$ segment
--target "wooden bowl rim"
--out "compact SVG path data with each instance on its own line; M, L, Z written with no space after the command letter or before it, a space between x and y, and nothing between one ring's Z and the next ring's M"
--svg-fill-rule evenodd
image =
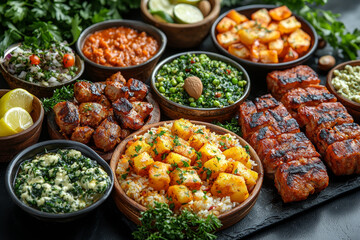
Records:
M32 126L25 130L10 136L0 137L0 141L4 141L15 138L22 136L20 135L26 134L32 131L36 128L42 123L44 116L44 110L41 102L36 96L32 94L33 96L33 105L37 104L40 105L40 111L38 119L34 122ZM3 93L5 94L6 93L10 91L9 89L0 89L0 94ZM1 98L3 95L0 96L0 97Z
M157 23L159 26L164 27L170 27L174 28L183 29L195 28L203 25L207 23L212 21L220 12L220 8L221 2L220 0L212 0L214 1L214 5L211 10L209 14L202 20L198 22L189 24L172 23L162 22L159 21L155 18L153 16L148 10L147 4L149 0L141 0L140 7L140 8L142 12L147 18L152 20L152 21Z
M279 6L268 4L255 4L234 8L227 11L218 17L213 24L211 30L211 37L215 45L219 50L223 54L234 59L235 59L241 63L251 65L252 67L256 67L270 69L282 68L287 67L294 64L296 65L304 61L312 55L316 51L318 43L318 36L314 28L308 21L301 17L293 13L292 12L292 16L294 16L299 20L303 22L309 28L311 33L314 40L313 46L308 51L306 54L295 60L287 62L277 63L261 63L253 62L249 60L239 58L231 54L218 43L215 35L216 31L216 27L219 22L232 10L242 13L242 11L245 11L253 9L255 13L255 11L262 8L271 9L278 7Z
M337 70L343 70L346 65L356 66L360 66L360 60L351 60L353 61L349 61L341 63L332 68L327 75L326 85L330 92L335 95L338 99L340 99L342 103L346 106L350 107L351 109L355 111L360 112L360 103L358 103L348 99L337 92L337 91L332 84L332 80L334 71Z
M256 201L262 185L264 176L264 172L262 164L257 154L250 144L245 141L244 139L232 132L226 129L216 125L210 123L192 120L189 120L191 123L199 125L204 125L207 127L211 127L215 129L215 131L222 132L222 134L230 134L237 138L242 146L241 142L249 146L250 154L252 158L251 159L255 161L258 166L258 179L255 186L251 192L246 200L231 210L221 214L217 217L221 220L243 209L245 210L254 205ZM138 136L143 134L150 129L156 127L162 126L166 124L172 123L177 120L172 120L170 121L164 121L146 126L146 127L130 135L123 141L118 145L114 152L110 161L110 167L114 173L114 194L119 196L116 197L121 197L123 205L131 205L135 207L138 211L146 211L146 207L138 203L134 200L125 194L117 178L116 171L117 165L119 160L118 158L125 150L127 143L131 140L137 135Z
M155 94L157 96L169 104L177 107L178 108L185 109L191 111L195 110L204 113L209 111L224 110L230 109L246 99L250 93L251 84L251 80L247 72L243 66L239 63L232 59L222 55L213 52L201 51L188 51L186 52L182 52L168 57L156 65L151 75L151 87ZM163 96L158 90L155 85L155 77L157 73L163 65L178 57L187 54L197 54L195 55L205 54L211 58L217 58L226 63L236 68L244 73L244 77L247 82L246 88L243 94L237 101L230 105L222 108L199 108L182 105L178 103L172 101Z
M144 66L155 61L160 58L164 51L166 47L167 43L167 37L162 31L155 27L146 23L140 21L123 19L115 19L113 20L108 20L93 24L88 27L82 31L76 43L76 48L78 53L83 60L88 64L94 67L105 70L118 71L124 71L143 67ZM82 51L82 47L86 39L92 34L100 30L104 30L109 28L122 26L126 27L131 28L138 31L137 27L131 25L140 25L145 28L150 29L157 33L158 36L161 40L160 46L158 52L148 60L142 63L125 67L105 66L94 62L89 59L84 55ZM115 24L112 26L106 26L110 24ZM97 30L92 30L98 28L97 27L101 28ZM153 37L154 35L147 33Z
M80 77L83 73L85 69L84 61L82 60L78 54L74 51L75 57L75 59L78 63L80 67L79 68L76 75L71 80L53 85L49 86L44 86L39 84L26 81L16 77L7 71L7 70L4 66L2 60L0 65L3 72L8 75L12 78L17 80L17 81L25 83L25 84L34 86L40 88L44 88L44 89L48 88L49 90L55 88L60 88L60 87L71 83L75 81L80 78ZM11 45L5 50L4 54L4 58L13 51L21 45L23 43L16 43Z

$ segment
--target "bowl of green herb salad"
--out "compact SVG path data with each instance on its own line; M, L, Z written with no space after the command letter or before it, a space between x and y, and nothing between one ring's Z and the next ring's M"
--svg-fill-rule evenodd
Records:
M19 43L12 45L4 52L4 56L1 60L0 69L10 88L23 88L27 90L38 97L50 97L55 89L65 85L71 84L81 76L84 70L84 62L66 43L54 42L47 46L40 47L32 45Z
M239 105L247 98L250 92L250 79L246 71L242 66L231 59L215 53L207 52L196 51L180 53L172 56L159 63L152 73L151 86L157 101L161 108L163 113L172 119L184 118L209 122L216 121L223 121L228 120L235 116L238 110Z
M114 176L108 164L90 148L82 143L66 140L51 140L36 144L27 148L17 155L9 165L6 174L6 188L12 199L19 207L31 215L41 220L60 222L70 221L83 216L95 209L105 201L110 194L114 183Z

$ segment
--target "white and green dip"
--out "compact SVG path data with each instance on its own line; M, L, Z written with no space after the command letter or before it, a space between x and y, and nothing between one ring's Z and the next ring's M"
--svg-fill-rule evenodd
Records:
M350 100L355 102L360 103L360 66L356 66L346 65L343 70L335 70L334 72L334 76L335 76L332 80L332 84L339 94Z
M33 47L22 45L17 47L2 59L2 63L9 73L14 76L25 81L41 85L42 86L52 86L67 82L71 80L75 77L78 70L75 63L75 54L73 50L64 43L52 43L48 49L40 49ZM70 62L66 59L70 57Z
M110 178L97 162L82 155L79 151L71 149L65 149L41 154L31 159L27 160L21 164L20 169L15 181L15 192L19 199L30 206L41 211L51 213L67 213L77 211L91 205L97 201L105 192L109 188L111 183Z

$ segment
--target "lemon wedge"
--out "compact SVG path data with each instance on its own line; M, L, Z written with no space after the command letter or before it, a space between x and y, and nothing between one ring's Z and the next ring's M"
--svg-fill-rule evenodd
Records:
M0 117L3 117L8 110L15 107L20 107L24 109L29 113L33 110L32 109L33 95L31 94L27 91L23 89L19 88L10 91L0 98Z
M0 120L0 136L7 136L15 134L27 129L33 125L33 121L32 118L28 112L22 108L18 107L13 107L5 113L3 117Z

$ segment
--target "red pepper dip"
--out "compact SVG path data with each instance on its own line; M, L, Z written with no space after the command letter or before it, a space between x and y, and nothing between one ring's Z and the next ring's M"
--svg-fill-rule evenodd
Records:
M111 28L95 32L87 38L82 49L83 54L89 59L95 63L107 66L120 67L124 67L141 64L155 55L159 49L159 44L153 37L149 36L144 32L140 33L133 29L124 27L118 27L116 28Z

